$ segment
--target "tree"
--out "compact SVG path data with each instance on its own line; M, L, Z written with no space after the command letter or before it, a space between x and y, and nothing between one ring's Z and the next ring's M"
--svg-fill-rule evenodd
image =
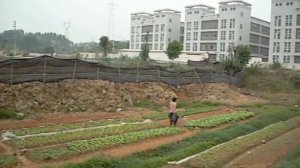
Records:
M249 47L247 46L239 46L238 48L237 46L236 54L236 58L235 58L242 66L246 66L249 62L249 61L251 58L251 52Z
M183 49L183 48L180 42L179 42L175 40L176 41L174 41L171 43L169 43L166 53L167 54L169 59L173 60L177 58L178 58L181 53L181 52Z
M104 57L108 56L107 55L109 43L109 38L106 36L102 36L100 39L100 47L102 47L104 52Z
M244 46L239 46L235 49L237 50L234 50L231 48L230 47L228 51L229 55L228 59L224 60L221 65L222 65L223 69L229 74L233 74L237 73L242 70L244 66L246 66L251 58L251 52L249 48L250 47Z
M140 55L140 57L143 61L147 61L149 58L149 49L145 47L143 47L141 51L139 57Z

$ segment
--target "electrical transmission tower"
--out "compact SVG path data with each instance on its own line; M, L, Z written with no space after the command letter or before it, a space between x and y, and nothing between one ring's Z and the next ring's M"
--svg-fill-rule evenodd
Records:
M115 49L114 38L114 15L115 7L118 5L114 3L114 0L110 0L110 3L108 3L109 9L109 17L108 22L107 35L110 39L112 41L113 49L113 53Z
M69 30L71 26L71 23L69 22L64 22L63 26L64 26L65 32L65 36L68 40L69 38Z
M17 24L16 20L13 21L14 35L14 54L12 55L16 56L16 44L17 32L16 27L17 29Z

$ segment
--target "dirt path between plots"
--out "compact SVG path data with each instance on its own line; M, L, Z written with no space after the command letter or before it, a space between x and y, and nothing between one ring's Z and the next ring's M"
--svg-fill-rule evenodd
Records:
M107 155L120 158L131 154L148 150L154 149L160 146L176 142L178 142L184 139L192 136L200 132L200 130L188 131L190 130L185 130L183 133L171 136L154 138L155 139L149 139L142 142L133 143L111 148L103 151L101 151L90 153L79 155L67 160L58 161L51 163L45 163L41 165L44 166L50 166L57 167L70 163L80 163L91 158L103 155Z
M142 142L133 143L111 148L103 151L100 151L76 156L70 159L58 161L51 163L44 163L43 166L52 166L57 167L63 165L67 163L79 163L91 158L103 155L103 154L111 156L121 158L119 157L124 157L134 153L145 151L157 148L157 147L168 144L181 141L182 140L193 136L202 131L200 130L193 130L193 131L186 129L183 133L171 136L165 137L160 137L152 139L149 139ZM188 120L200 119L203 118L218 115L230 113L234 112L234 109L224 108L215 111L191 115L186 118ZM169 125L169 120L162 120L157 122L161 123L159 124L165 125ZM178 124L179 127L184 127L186 121L184 120L180 120ZM224 128L227 125L222 126L217 128L211 129L212 131Z
M265 144L261 145L260 145L241 155L233 160L223 167L224 168L266 168L271 166L275 164L279 161L292 150L295 146L299 145L300 141L300 128L297 128L278 137Z
M42 118L31 119L17 120L3 120L1 121L0 130L7 130L23 128L37 127L43 125L47 125L64 124L71 123L84 122L92 120L94 121L98 120L113 119L121 119L125 118L129 116L138 116L143 115L149 113L149 111L145 110L145 112L129 111L117 113L71 113L67 114L63 113L57 114L43 114Z
M123 157L131 154L148 150L154 149L160 146L180 141L187 138L191 137L196 134L202 130L194 130L192 131L187 129L186 128L184 132L176 135L164 137L160 137L146 140L142 142L133 143L111 148L109 149L80 155L74 157L70 159L65 159L53 162L43 163L38 163L32 162L24 156L18 155L20 160L23 162L24 167L33 168L37 166L52 166L56 167L61 166L67 163L79 163L91 158L96 157L103 154L115 157ZM234 112L234 110L229 108L223 108L218 110L210 112L201 113L188 116L184 119L180 119L178 123L178 127L184 127L185 123L190 120L194 120L217 115L225 114ZM160 121L154 121L166 126L169 125L169 120L162 120ZM95 120L94 115L89 117ZM37 124L41 124L43 122L39 121ZM77 118L78 116L74 117Z

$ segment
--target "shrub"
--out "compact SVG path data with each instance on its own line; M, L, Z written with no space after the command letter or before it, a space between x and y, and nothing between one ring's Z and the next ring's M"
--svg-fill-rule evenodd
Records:
M270 68L273 69L281 69L282 67L282 65L278 62L274 62L271 66L270 64Z

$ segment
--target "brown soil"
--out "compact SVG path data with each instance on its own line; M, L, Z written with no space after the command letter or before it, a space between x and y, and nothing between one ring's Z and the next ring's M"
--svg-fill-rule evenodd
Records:
M97 120L114 119L121 119L125 118L129 116L135 116L135 117L144 115L148 113L150 113L151 112L147 110L139 111L135 111L131 110L133 111L128 111L117 113L55 113L57 114L52 113L48 114L46 113L42 114L38 117L32 118L34 119L14 120L1 120L0 130L8 130L23 128L37 127L42 125L61 124L73 123L82 122L93 120L95 121Z
M118 157L123 157L133 153L154 149L160 146L176 142L178 142L184 139L192 136L200 132L198 131L200 130L194 130L192 131L185 131L184 133L168 137L162 137L149 140L144 140L146 141L135 144L131 144L114 148L104 151L104 154L111 156Z
M13 149L12 149L8 146L5 144L1 142L0 145L0 154L5 154L12 155L14 153Z
M43 164L46 166L59 166L63 165L67 163L79 163L91 158L98 156L103 154L115 157L122 157L135 153L149 150L154 149L160 146L180 141L201 132L201 130L195 130L191 131L186 129L183 133L171 136L163 137L157 137L159 138L145 140L144 142L134 143L120 146L111 148L103 151L94 152L80 155L72 158L53 162L54 163L47 163ZM202 113L189 116L189 120L199 119L202 118L207 117L224 114L233 112L234 110L228 108L224 108L224 109L217 110L212 112ZM165 125L169 125L169 120L158 121L162 124ZM178 125L179 127L183 127L185 123L184 121L179 121ZM224 126L212 129L210 130L215 130L220 129L226 127Z
M291 151L295 146L299 145L300 141L300 128L297 128L280 136L276 138L271 141L256 147L249 151L239 156L233 160L225 166L222 168L267 168L272 166L275 164Z

